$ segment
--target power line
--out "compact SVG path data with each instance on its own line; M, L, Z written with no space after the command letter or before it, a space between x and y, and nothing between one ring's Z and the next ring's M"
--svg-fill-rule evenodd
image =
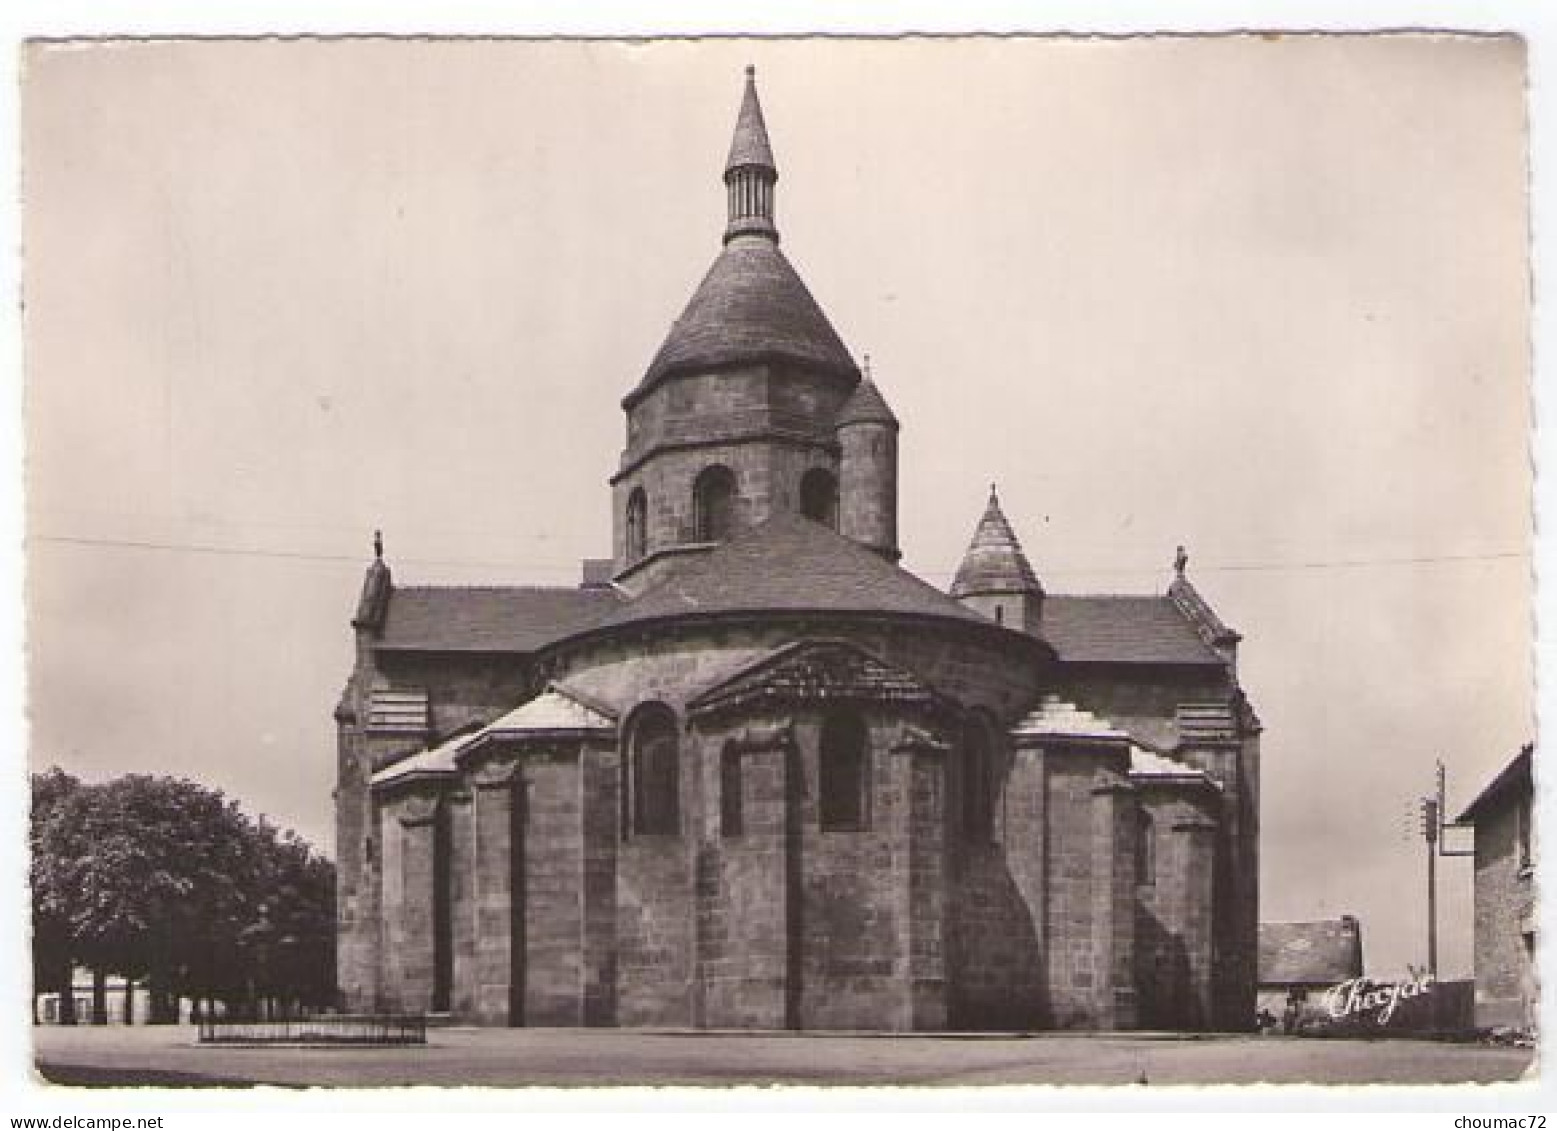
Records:
M1529 559L1529 551L1500 551L1476 554L1448 554L1279 562L1195 563L1196 573L1287 572L1409 566ZM101 547L209 555L358 564L366 563L366 555L328 554L289 550L85 536L33 535L30 541L92 547ZM458 567L512 568L553 573L574 573L576 566L509 560L457 559L431 559L406 557L395 559L406 564ZM1104 574L1154 575L1165 571L1111 567L1083 567L1043 571L1053 575ZM926 572L925 577L948 577L950 573Z

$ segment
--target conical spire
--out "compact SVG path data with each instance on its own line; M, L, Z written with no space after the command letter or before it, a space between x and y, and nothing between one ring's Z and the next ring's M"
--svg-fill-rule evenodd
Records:
M889 425L895 428L900 424L872 379L867 374L861 380L839 413L834 426L842 428L851 425L869 423Z
M755 166L768 169L776 177L777 173L755 84L755 67L748 65L746 69L746 85L726 165L726 176L742 167Z
M778 176L755 84L755 68L749 65L746 69L746 85L724 173L729 205L729 220L724 238L726 243L740 235L761 235L777 242L778 236L774 221L774 186Z
M1043 595L1043 590L1016 536L1001 509L995 487L991 485L989 501L951 587L951 596L959 598L983 594L1020 593Z

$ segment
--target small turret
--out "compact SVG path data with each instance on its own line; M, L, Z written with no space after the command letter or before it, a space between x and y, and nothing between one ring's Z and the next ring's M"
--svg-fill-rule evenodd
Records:
M356 613L351 623L354 628L376 634L382 630L387 612L392 589L392 579L390 571L383 559L383 544L381 532L375 530L373 543L374 559L366 573Z
M991 485L989 501L955 577L950 594L968 607L996 622L1016 630L1037 633L1041 626L1044 591L1008 521L1001 510L995 486Z
M899 423L872 379L868 354L864 360L864 376L840 411L835 424L840 447L839 478L839 532L872 549L894 563L900 556L897 540L897 442Z

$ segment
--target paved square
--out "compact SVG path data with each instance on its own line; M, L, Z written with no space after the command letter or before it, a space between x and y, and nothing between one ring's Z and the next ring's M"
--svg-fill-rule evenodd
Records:
M956 1085L1067 1084L1156 1085L1234 1083L1429 1084L1519 1080L1535 1059L1531 1050L1419 1041L1325 1040L1243 1036L1120 1035L922 1036L854 1034L747 1034L517 1029L437 1029L425 1047L378 1049L219 1048L198 1046L189 1027L76 1029L48 1027L33 1030L40 1072L64 1084L218 1086L261 1084L358 1087L418 1085L550 1086L795 1084L810 1085Z

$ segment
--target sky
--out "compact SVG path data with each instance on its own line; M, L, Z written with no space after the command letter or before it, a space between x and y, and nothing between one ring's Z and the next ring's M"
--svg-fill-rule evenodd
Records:
M1369 972L1388 975L1425 960L1425 849L1403 818L1444 759L1455 813L1533 736L1529 311L1523 46L1508 38L1280 36L1212 39L580 42L248 41L32 46L23 62L22 128L29 757L94 780L132 771L187 775L332 849L333 707L352 664L351 616L376 527L399 582L571 585L581 559L610 553L609 477L625 435L620 406L719 248L725 199L719 179L747 63L754 63L779 168L778 220L786 253L902 419L900 530L907 568L946 586L993 483L1049 592L1160 592L1181 542L1198 588L1244 637L1239 674L1264 722L1262 918L1360 917ZM1470 972L1469 862L1443 861L1441 971Z

